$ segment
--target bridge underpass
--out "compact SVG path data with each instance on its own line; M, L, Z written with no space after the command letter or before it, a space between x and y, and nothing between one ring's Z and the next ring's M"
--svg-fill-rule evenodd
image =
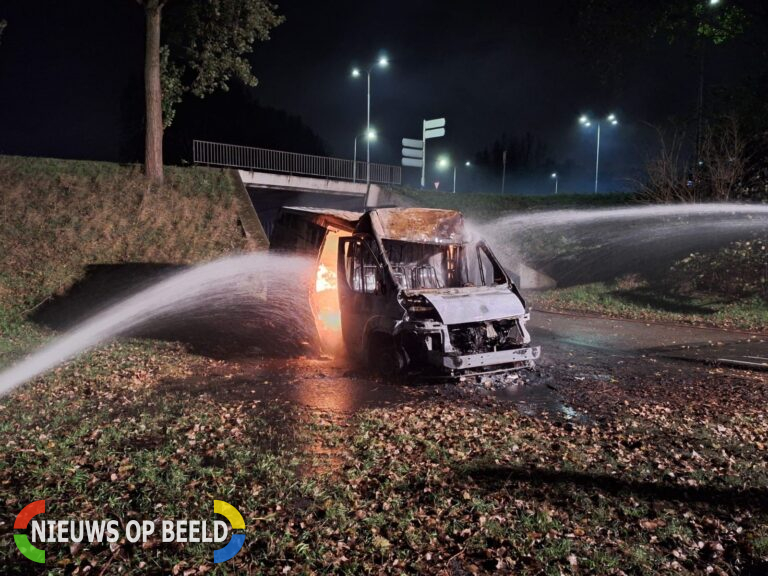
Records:
M267 237L271 234L275 217L281 208L286 206L328 208L343 210L362 211L365 207L365 200L368 187L366 183L366 162L234 145L195 140L193 144L193 161L197 164L233 168L237 170ZM370 190L368 197L368 206L379 206L390 202L385 187L400 185L402 180L401 166L370 163Z

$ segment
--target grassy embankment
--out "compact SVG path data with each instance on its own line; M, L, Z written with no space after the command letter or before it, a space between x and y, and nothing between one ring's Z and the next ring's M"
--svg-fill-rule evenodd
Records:
M616 318L668 323L687 324L764 333L768 332L768 299L754 295L745 298L733 297L703 290L689 295L681 294L668 286L656 287L647 282L635 282L632 276L609 283L602 282L546 291L532 295L532 301L537 309L594 314Z
M222 170L203 168L167 168L167 184L159 189L149 189L137 166L124 166L108 163L10 157L0 157L0 201L3 210L0 246L0 333L7 333L20 324L26 314L52 296L61 294L82 278L89 264L159 263L187 264L211 259L223 253L243 250L251 246L238 225L236 185L230 174Z
M538 308L592 313L621 318L700 325L768 333L768 233L754 233L749 240L732 242L718 249L694 252L670 265L663 275L626 274L608 282L596 282L547 291L533 296L533 301Z
M539 196L533 196L490 194L458 194L406 188L397 190L396 194L409 203L421 206L459 210L469 217L481 222L522 211L560 209L613 207L638 204L637 196L630 194L603 194L599 195L579 194L566 194Z
M713 252L696 252L677 262L672 263L665 277L646 277L636 274L619 277L612 281L587 283L528 295L537 309L593 313L620 318L702 325L768 332L768 235L757 233L749 242L736 242ZM524 211L607 208L640 204L636 197L627 194L607 195L507 196L488 194L453 194L441 192L408 190L400 194L408 201L418 205L459 210L472 219L483 222ZM558 250L569 250L575 247L558 237L553 238L533 231L528 233L536 243L534 259L547 260L558 255Z

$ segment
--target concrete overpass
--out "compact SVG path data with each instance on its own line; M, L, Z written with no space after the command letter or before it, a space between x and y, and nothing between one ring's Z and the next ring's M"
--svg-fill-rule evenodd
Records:
M367 162L219 143L195 140L193 144L193 160L196 164L225 167L237 169L267 236L271 234L273 220L282 206L297 206L327 208L347 210L363 210L367 188L366 179ZM381 191L383 186L401 184L402 176L401 166L371 163L369 205L374 206L381 204Z

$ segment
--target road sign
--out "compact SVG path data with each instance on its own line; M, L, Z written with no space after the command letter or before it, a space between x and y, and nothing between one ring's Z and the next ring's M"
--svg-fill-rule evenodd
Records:
M423 141L421 140L406 138L402 138L402 146L411 148L422 149L423 145Z
M437 118L439 119L424 120L424 127L423 125L425 131L432 129L445 127L446 123L446 118Z
M419 159L423 158L423 152L422 150L418 150L407 148L403 148L402 151L402 156L407 157L415 158L419 158Z
M444 128L438 128L436 129L429 129L424 131L424 138L427 139L436 138L444 136L446 132Z
M413 167L421 168L423 166L423 162L421 159L403 158L402 157L401 162L402 166Z

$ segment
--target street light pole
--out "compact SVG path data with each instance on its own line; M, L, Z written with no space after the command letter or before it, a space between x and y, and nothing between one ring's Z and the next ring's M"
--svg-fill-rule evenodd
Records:
M502 159L503 164L502 181L501 190L502 196L505 192L505 182L506 170L507 156L507 152L505 149L503 152Z
M597 131L596 153L595 170L595 182L594 193L598 194L599 174L600 142L601 140L601 121L596 121ZM592 127L592 122L586 115L582 115L579 119L579 123L586 127ZM618 120L615 114L609 114L606 119L610 124L614 126L618 125Z
M427 160L426 151L426 140L425 136L426 128L426 120L423 120L422 127L422 166L421 179L420 183L422 188L426 187L425 186L426 174L426 164Z
M597 145L596 154L595 177L595 185L594 194L598 194L598 183L599 167L600 145L601 127L601 123L597 121Z
M442 169L450 167L451 163L450 159L446 156L440 156L437 161L437 168ZM452 192L455 193L456 191L456 166L457 165L453 164L453 188Z
M353 169L353 183L357 182L356 181L357 173L357 144L359 133L354 139ZM367 146L370 147L370 142L378 137L374 129L369 128L364 135L367 142Z
M555 195L559 194L558 193L559 176L557 172L553 173L552 173L551 177L555 180Z
M366 184L367 188L366 197L366 208L367 206L368 192L370 189L370 136L370 119L371 97L371 68L369 68L367 72L367 116L366 139L367 144L366 149Z
M705 80L706 38L700 36L698 41L699 47L699 79L697 109L697 124L694 172L698 170L701 163L701 149L704 114ZM709 0L708 6L712 9L716 9L720 3L720 0ZM706 13L702 12L699 17L699 26L703 26Z
M367 99L366 122L366 184L365 206L367 209L370 190L370 139L371 129L370 125L371 109L371 74L374 66L378 66L384 68L388 66L389 62L387 58L382 56L377 62L368 66L366 70L367 80ZM356 77L360 76L360 71L357 67L352 70L352 76Z

